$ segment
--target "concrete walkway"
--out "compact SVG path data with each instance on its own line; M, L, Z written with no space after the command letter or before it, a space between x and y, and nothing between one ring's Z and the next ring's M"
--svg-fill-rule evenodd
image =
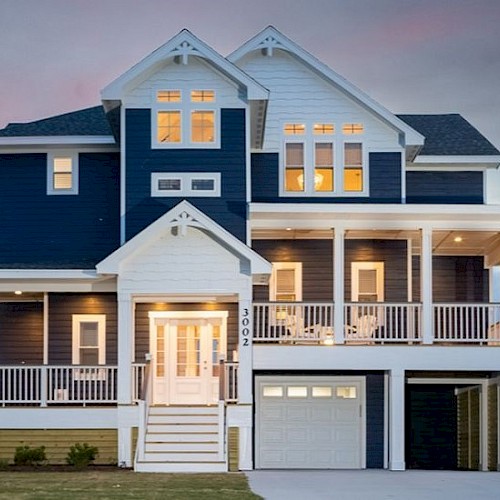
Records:
M325 471L307 471L278 470L274 471L252 471L247 473L251 489L266 500L468 500L500 500L500 473L492 472L417 471L394 472L382 470L343 471L339 470Z

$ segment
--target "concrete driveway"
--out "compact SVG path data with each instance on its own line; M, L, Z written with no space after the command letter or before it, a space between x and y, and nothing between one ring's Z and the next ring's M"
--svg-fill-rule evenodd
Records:
M252 471L247 473L252 490L267 500L414 500L500 500L500 473L492 472L419 471L394 472L383 470L353 470L345 471L337 470L327 471L299 470L295 471L289 470Z

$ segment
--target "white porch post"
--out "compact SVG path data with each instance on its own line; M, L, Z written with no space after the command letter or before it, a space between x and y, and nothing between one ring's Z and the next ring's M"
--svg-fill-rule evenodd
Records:
M239 429L239 466L240 470L253 470L252 417L253 393L253 318L252 293L252 284L250 279L247 288L239 295L239 344L238 389L238 407L240 416L238 425Z
M118 296L118 405L130 405L132 402L132 372L133 350L134 314L132 299L130 294L119 293Z
M334 231L334 253L333 257L334 277L334 339L336 344L344 344L344 281L345 277L344 268L345 253L344 249L345 243L345 228L342 226L335 226Z
M424 344L432 344L434 339L433 314L433 301L432 278L432 229L428 227L424 227L421 231L421 249L420 272L420 280L422 311L422 320L421 324L422 332L422 339Z
M395 471L401 471L405 470L405 382L404 370L397 369L389 371L389 469Z
M489 381L482 381L480 389L480 413L481 417L480 424L480 459L479 470L484 471L488 471L488 446L489 442L488 429L489 425L488 423L489 419L488 410L488 395Z

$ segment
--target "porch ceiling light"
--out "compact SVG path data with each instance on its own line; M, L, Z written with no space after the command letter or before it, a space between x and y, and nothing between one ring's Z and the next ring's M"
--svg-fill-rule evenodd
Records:
M22 295L23 292L19 290L17 290L13 292L15 293L13 294L18 295Z
M463 241L463 238L460 236L456 236L453 241L456 243L459 243Z

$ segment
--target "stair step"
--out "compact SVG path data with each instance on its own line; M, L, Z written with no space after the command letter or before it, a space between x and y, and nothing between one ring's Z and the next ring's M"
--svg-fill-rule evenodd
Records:
M187 472L194 473L199 472L204 473L227 472L228 467L225 462L150 462L144 462L138 461L135 465L134 470L138 472L165 473L174 472Z
M218 415L152 415L150 414L148 418L148 424L154 424L179 423L181 424L196 423L204 424L208 423L213 424L218 424Z
M149 409L149 414L160 415L194 415L198 414L209 415L218 415L219 410L217 406L201 406L197 407L185 406L151 406Z
M149 442L158 442L181 443L191 443L195 442L199 443L206 442L216 442L218 439L218 432L179 433L177 432L152 432L148 431L144 441Z
M148 424L147 430L147 434L166 433L214 433L218 432L218 424L152 424L154 425Z
M184 443L162 442L153 442L147 441L145 448L145 453L152 452L196 452L200 453L209 452L218 452L218 442L200 442Z
M148 452L144 454L144 461L159 462L216 462L218 458L218 452L205 452L201 453L197 452Z

